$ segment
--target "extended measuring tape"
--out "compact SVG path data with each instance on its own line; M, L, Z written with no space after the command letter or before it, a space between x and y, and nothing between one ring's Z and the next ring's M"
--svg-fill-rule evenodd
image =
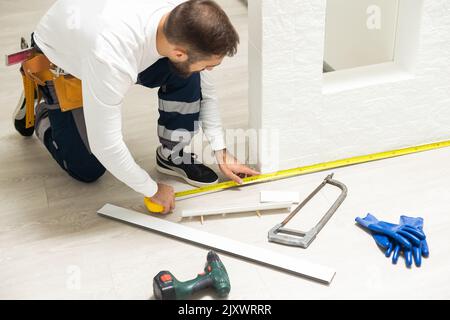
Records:
M240 185L233 181L224 182L210 186L184 191L178 192L175 194L176 198L181 198L189 196L196 195L224 190L232 188L241 187L261 183L279 180L302 175L312 173L338 168L346 166L364 163L391 158L448 147L450 147L450 140L441 142L402 149L360 156L302 167L280 171L274 173L264 174L243 179L243 184ZM153 213L162 213L165 209L161 206L152 202L149 198L145 198L145 204L148 210Z

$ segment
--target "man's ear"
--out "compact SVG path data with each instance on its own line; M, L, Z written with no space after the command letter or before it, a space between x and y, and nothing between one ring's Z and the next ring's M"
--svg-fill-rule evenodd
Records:
M172 61L180 62L184 62L188 60L188 56L186 50L178 47L179 48L173 48L175 49L171 50L171 57L170 57Z

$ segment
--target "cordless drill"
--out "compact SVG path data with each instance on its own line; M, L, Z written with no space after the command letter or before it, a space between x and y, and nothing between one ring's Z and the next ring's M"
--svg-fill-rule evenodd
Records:
M179 282L169 271L163 271L154 277L153 286L155 299L160 300L185 300L195 293L208 288L213 288L219 297L223 298L227 296L231 290L231 286L227 271L224 265L221 261L219 257L215 252L212 251L208 253L207 260L204 271L204 273L198 275L195 279L185 282Z

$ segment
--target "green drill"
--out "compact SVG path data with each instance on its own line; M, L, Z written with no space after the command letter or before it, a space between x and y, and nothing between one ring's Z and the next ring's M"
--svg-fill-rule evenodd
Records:
M231 289L230 281L225 267L216 253L212 251L208 253L207 260L204 271L204 273L198 275L195 279L185 282L179 282L169 271L163 271L154 277L153 286L155 299L160 300L185 300L195 293L208 288L213 288L219 297L222 298L227 297Z

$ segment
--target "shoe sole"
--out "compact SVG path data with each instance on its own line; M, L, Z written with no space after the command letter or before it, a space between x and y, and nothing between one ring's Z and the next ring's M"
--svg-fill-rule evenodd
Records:
M218 184L219 180L214 181L216 182L208 183L203 183L189 179L186 175L181 169L175 168L170 168L165 165L163 166L157 162L157 166L156 167L157 171L163 174L164 174L176 177L181 178L187 182L189 184L196 187L204 187L213 185Z

